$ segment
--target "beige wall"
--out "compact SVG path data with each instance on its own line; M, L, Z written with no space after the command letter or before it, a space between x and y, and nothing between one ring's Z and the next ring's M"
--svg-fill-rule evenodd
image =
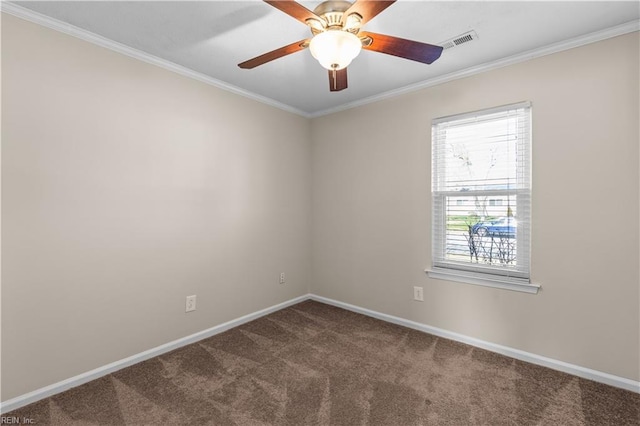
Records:
M62 34L3 14L2 19L2 263L2 396L5 400L309 292L310 275L310 143L309 120L189 79ZM197 312L185 314L185 295L197 294ZM279 285L279 272L287 273L287 284Z
M312 257L313 293L484 340L635 380L640 380L638 183L639 179L638 32L433 87L402 96L313 120ZM533 103L533 182L532 279L543 287L538 296L427 278L423 270L431 264L430 123L433 118L527 100ZM412 301L412 286L424 286L425 303ZM327 127L335 137L325 138Z
M2 15L2 401L241 316L312 291L330 298L639 381L639 235L638 34L624 36L310 121L171 73L10 16ZM534 121L533 278L544 289L536 296L426 278L423 269L430 265L430 119L524 100L532 100ZM184 297L198 294L198 311L184 314ZM412 286L424 285L426 302L412 302ZM287 272L287 285L278 285L279 272ZM610 223L623 224L622 232L612 232ZM323 139L326 127L339 137Z

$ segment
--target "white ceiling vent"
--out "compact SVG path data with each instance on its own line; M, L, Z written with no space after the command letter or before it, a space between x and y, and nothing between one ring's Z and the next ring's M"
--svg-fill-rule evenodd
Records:
M472 30L465 33L445 41L438 44L446 50L474 40L478 39L477 33L473 30Z

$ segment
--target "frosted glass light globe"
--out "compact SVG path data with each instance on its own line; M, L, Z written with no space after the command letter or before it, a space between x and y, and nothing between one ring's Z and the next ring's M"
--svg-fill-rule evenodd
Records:
M360 52L362 44L359 38L352 33L340 30L328 30L314 36L311 41L309 47L313 57L316 58L323 67L329 70L340 70L347 67L351 62Z

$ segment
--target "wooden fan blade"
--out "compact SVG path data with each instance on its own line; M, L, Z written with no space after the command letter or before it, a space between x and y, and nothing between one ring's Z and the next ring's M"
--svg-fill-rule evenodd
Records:
M314 19L320 22L323 22L322 18L321 18L311 11L300 4L294 1L290 0L280 0L276 1L268 0L264 0L265 2L278 9L301 22L306 25L306 19Z
M357 13L362 17L361 24L362 25L372 19L396 1L396 0L387 1L379 0L358 0L342 15L342 24L344 25L348 16L353 13Z
M366 37L370 37L373 41L368 45L363 44L363 49L379 52L427 64L430 64L439 58L442 52L443 47L381 34L366 32L361 32L357 35L361 38Z
M343 69L335 71L336 70L329 70L328 73L329 73L330 91L334 92L336 91L340 91L347 88L347 68L343 68Z
M254 68L258 66L279 58L296 52L305 49L308 45L309 40L305 39L291 44L272 51L238 64L239 67L245 69L250 69Z

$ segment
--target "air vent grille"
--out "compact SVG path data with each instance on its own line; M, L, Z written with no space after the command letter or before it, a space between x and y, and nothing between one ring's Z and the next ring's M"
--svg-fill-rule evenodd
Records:
M441 43L439 44L446 50L474 40L478 39L477 33L473 30L472 30Z

